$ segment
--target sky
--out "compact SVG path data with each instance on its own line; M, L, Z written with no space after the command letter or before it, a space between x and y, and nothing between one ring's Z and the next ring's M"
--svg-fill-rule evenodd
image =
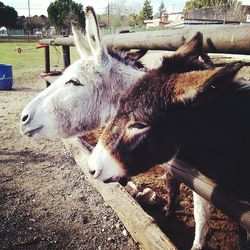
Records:
M29 0L30 2L30 8L31 16L38 15L46 15L47 17L47 8L52 1L53 3L53 0ZM1 1L6 5L8 5L15 8L18 13L19 16L24 15L24 16L28 16L28 0L0 0ZM99 14L103 13L108 4L108 2L112 2L112 0L74 0L75 2L83 4L84 7L89 6L87 5L93 6L97 14ZM169 13L174 12L181 11L183 8L185 4L186 0L163 0L163 1ZM132 8L132 9L136 7L137 9L142 7L144 0L124 0L128 6ZM154 13L157 12L159 6L161 2L161 0L151 0L151 4L152 4L154 9ZM243 4L247 4L250 5L250 0L241 0Z
M46 15L47 17L47 9L49 5L54 0L29 0L30 2L30 8L31 16L38 15ZM6 5L8 5L15 8L18 13L19 16L24 15L24 16L28 16L28 0L0 0L1 1ZM75 2L80 3L85 7L89 5L94 7L95 11L99 14L103 13L108 4L108 2L112 2L112 0L74 0ZM171 12L180 11L184 8L185 0L163 0L164 3L166 8ZM144 0L124 0L128 6L135 7L135 4L139 9L142 7ZM151 0L151 4L153 5L154 11L155 12L156 12L161 2L161 0Z

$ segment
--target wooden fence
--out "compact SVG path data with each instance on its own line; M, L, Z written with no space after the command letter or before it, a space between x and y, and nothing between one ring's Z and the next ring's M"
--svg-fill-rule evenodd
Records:
M143 49L141 48L152 50L175 50L181 46L185 41L190 39L195 33L199 31L203 33L203 38L204 48L205 52L218 53L243 54L250 55L250 24L244 24L242 25L201 25L189 26L182 29L170 29L146 32L129 33L110 35L103 37L104 42L106 43L107 47L117 47L131 49ZM40 40L40 43L45 45L68 46L74 46L73 36L66 38L46 39Z

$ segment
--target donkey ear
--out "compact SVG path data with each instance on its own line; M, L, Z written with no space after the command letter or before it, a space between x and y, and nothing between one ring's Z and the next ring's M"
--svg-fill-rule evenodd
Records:
M74 39L74 42L78 52L81 58L85 58L89 56L91 56L91 51L88 40L84 33L85 33L80 26L79 23L72 21L71 23L72 31Z
M203 69L210 69L215 68L215 66L208 54L204 52L203 47L203 37L202 33L198 32L197 32L195 36L191 37L193 38L187 42L178 49L174 54L174 56L176 56L182 58L182 60L192 61L196 61L197 63L197 67L200 66L202 67L203 65ZM198 60L200 56L203 62L204 63L198 63Z
M86 9L86 33L89 43L93 56L96 58L99 63L106 57L107 59L108 55L107 50L105 46L102 43L100 36L99 29L96 16L93 8L89 6Z
M207 55L206 61L206 63L204 59L204 63L199 60L199 56L204 57L203 46L203 36L199 31L194 37L179 48L173 55L169 57L170 56L163 57L162 63L158 70L161 73L169 74L174 73L179 73L188 72L196 70L203 70L207 69L214 68L212 65L210 66L211 63L207 64L208 60L209 57Z
M198 105L204 103L208 100L220 94L231 82L240 69L244 66L242 62L233 62L221 68L217 68L212 70L196 71L190 72L183 74L176 75L176 77L172 80L174 85L171 97L173 103L185 102L190 102L194 105Z
M198 32L197 32L195 36L192 37L192 39L182 45L174 54L175 55L182 57L188 57L190 61L190 59L198 59L201 54L202 54L203 50L203 37L202 33Z

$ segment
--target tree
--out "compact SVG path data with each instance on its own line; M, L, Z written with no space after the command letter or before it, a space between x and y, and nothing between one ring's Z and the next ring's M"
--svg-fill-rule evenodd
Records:
M130 15L129 25L134 28L137 26L139 26L139 16L134 12L133 11Z
M160 5L158 9L158 16L160 19L165 11L165 6L163 0L162 0Z
M52 25L54 25L57 32L59 33L63 31L64 29L68 35L70 30L71 24L71 20L77 21L83 28L85 21L84 17L84 13L82 4L75 3L73 0L56 0L50 4L47 10L49 19Z
M153 19L153 6L152 8L150 0L145 0L144 3L142 10L140 14L141 21L143 22L144 20Z
M24 27L24 23L26 18L24 17L26 16L18 16L16 24L16 27L19 29L23 29Z
M49 26L49 21L47 17L43 15L39 16L35 15L35 16L28 18L30 17L25 18L23 21L23 28L26 30L30 30L32 34L32 30L37 29L41 30L41 29L50 27Z
M126 0L112 0L107 7L105 12L105 16L108 17L109 17L109 24L106 25L114 28L127 26L128 24L129 8L128 10Z
M16 10L12 7L4 5L1 1L0 4L0 27L3 26L10 27L14 27L16 24L18 15Z
M226 19L232 21L237 21L241 22L246 20L247 10L247 8L245 8L242 6L242 2L237 0L228 0L228 1L227 5L228 9L226 13Z
M190 0L188 1L187 1L184 10L189 11L196 9L202 9L206 8L213 7L214 11L214 16L215 20L218 16L223 16L223 19L230 21L238 21L240 22L245 20L246 16L246 9L243 8L242 3L241 1L237 0Z
M196 9L202 9L210 7L219 6L223 5L224 4L228 3L228 0L187 0L184 8L187 12L188 11Z
M127 7L127 5L126 0L112 0L109 5L106 9L106 13L108 13L108 9L109 7L109 11L110 15L120 16L124 15L128 15L130 11Z

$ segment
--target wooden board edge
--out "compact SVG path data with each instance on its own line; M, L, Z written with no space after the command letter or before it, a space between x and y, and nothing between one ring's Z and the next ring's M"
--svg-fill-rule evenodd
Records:
M101 195L107 204L113 209L135 241L139 243L141 247L145 250L167 250L165 249L172 250L177 249L171 241L160 229L153 218L146 213L139 205L126 191L119 183L115 183L105 184L91 177L87 168L87 162L89 156L85 150L79 138L73 138L71 139L63 140L63 142L66 147L72 154L78 166L80 167L89 183L94 186Z

